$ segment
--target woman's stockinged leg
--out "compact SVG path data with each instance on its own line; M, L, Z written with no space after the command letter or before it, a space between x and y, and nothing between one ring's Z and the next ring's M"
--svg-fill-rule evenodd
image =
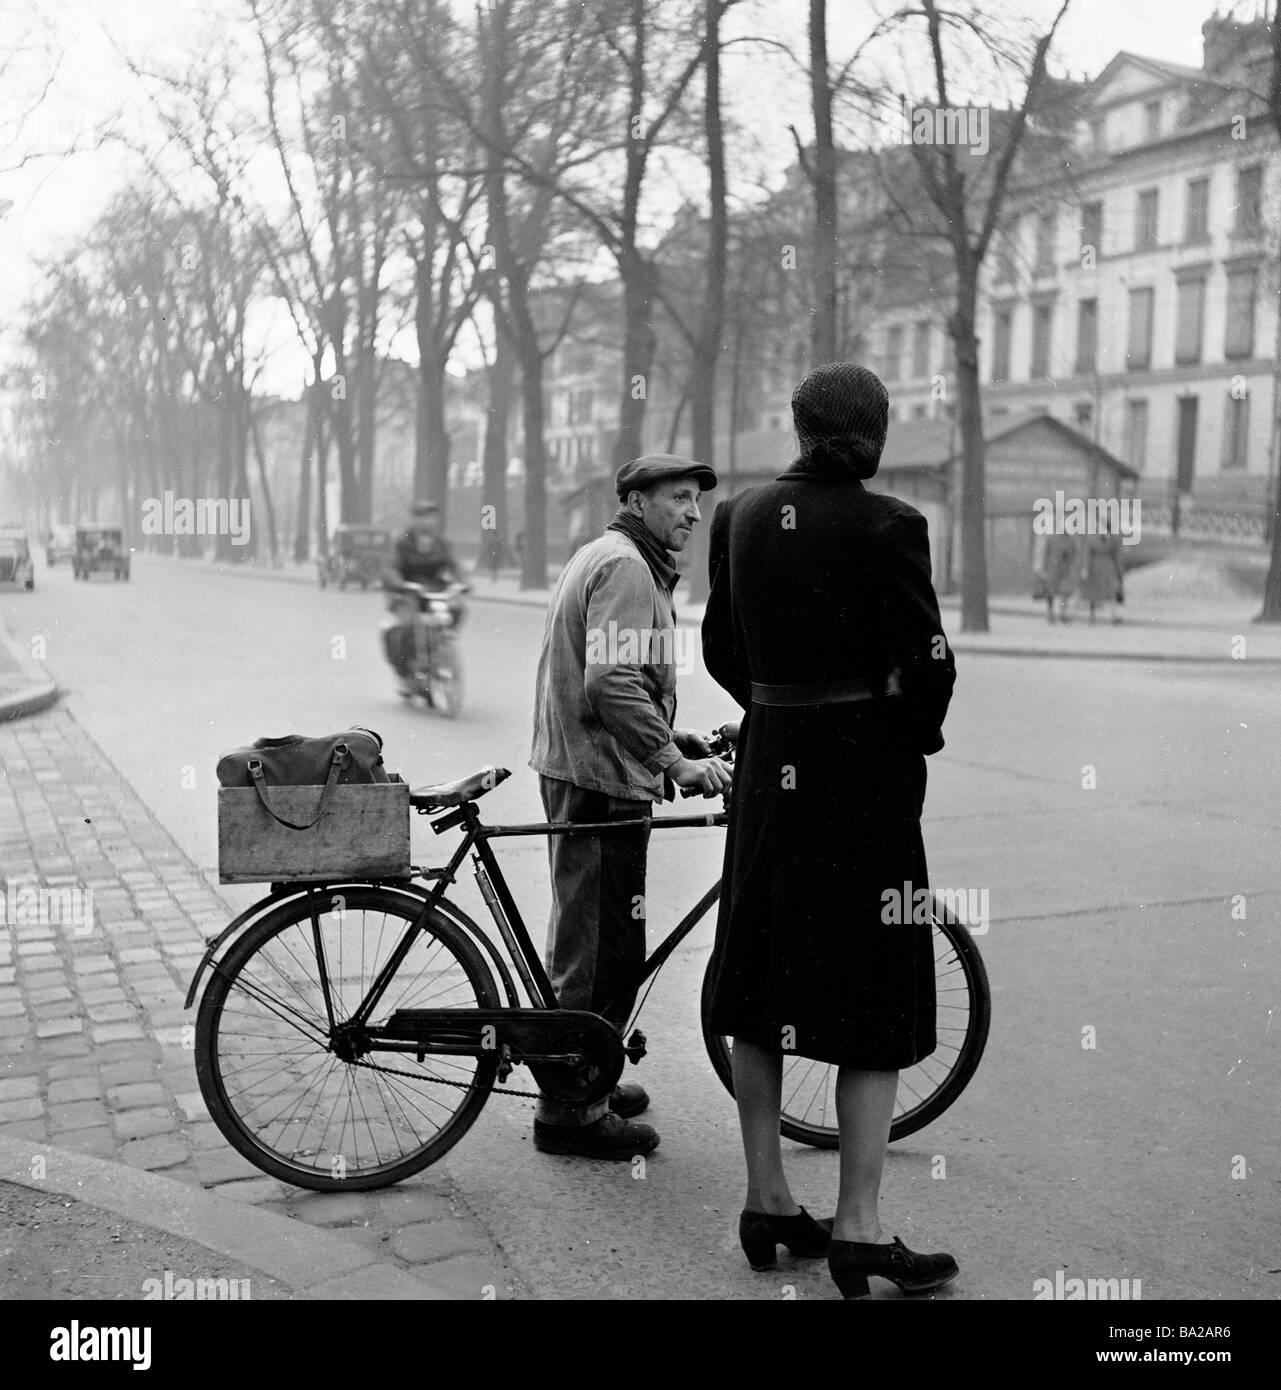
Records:
M837 1077L836 1106L840 1140L840 1185L833 1234L835 1240L871 1243L882 1241L878 1210L880 1185L898 1081L898 1071L870 1071L841 1066Z
M734 1039L732 1054L734 1089L739 1115L747 1169L747 1210L782 1216L795 1215L800 1209L792 1196L782 1166L780 1130L782 1055L742 1039Z

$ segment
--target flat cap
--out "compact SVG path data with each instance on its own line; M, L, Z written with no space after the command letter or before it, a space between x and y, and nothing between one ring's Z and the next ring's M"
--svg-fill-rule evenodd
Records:
M623 464L616 474L616 488L619 499L624 501L631 490L645 488L655 483L686 477L696 477L701 491L709 491L717 487L718 478L711 466L684 457L667 454L648 454Z

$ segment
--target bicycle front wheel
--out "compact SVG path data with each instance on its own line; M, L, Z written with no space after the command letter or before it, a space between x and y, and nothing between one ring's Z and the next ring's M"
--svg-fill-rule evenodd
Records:
M978 1067L990 1028L990 988L984 964L970 933L936 901L933 927L936 991L936 1051L900 1074L889 1138L892 1143L931 1123L957 1099ZM787 1137L820 1149L839 1147L835 1099L837 1066L791 1053L786 1055L783 1068L781 1133ZM704 1039L715 1071L732 1096L733 1088L730 1042L708 1027L712 977L710 960L701 996Z
M501 1007L502 1000L478 950L462 931L434 910L417 929L423 900L390 888L345 886L284 903L245 932L216 967L199 1008L195 1039L197 1077L212 1118L232 1146L262 1170L290 1184L318 1191L367 1190L393 1183L432 1164L460 1139L482 1109L496 1076L498 1057L416 1055L370 1041L350 1021L395 950L409 936L407 952L366 1023L376 1029L397 1009Z
M458 643L451 633L443 633L438 637L432 656L429 675L431 704L436 711L448 718L456 718L461 710L463 694L463 678Z

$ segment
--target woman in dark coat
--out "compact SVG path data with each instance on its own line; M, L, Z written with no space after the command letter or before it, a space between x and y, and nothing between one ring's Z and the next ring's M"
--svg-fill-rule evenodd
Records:
M733 1040L734 1077L748 1169L748 1193L739 1233L753 1267L770 1267L780 1242L799 1254L828 1254L833 1275L847 1297L866 1296L868 1273L884 1274L908 1289L931 1288L957 1273L951 1256L917 1255L882 1238L876 1207L899 1070L919 1062L936 1048L932 926L913 910L916 892L929 884L920 826L926 779L924 754L937 752L956 673L931 583L927 523L910 505L863 488L878 466L888 420L888 394L874 373L848 363L818 367L795 390L792 403L801 456L776 480L718 506L710 533L711 590L702 632L709 673L745 708L737 756L715 956L711 1024ZM782 1053L838 1064L837 1109L841 1140L841 1193L831 1236L794 1202L782 1166L779 1127Z

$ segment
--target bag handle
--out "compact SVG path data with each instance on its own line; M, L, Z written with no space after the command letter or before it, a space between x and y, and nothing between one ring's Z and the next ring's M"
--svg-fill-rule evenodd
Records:
M347 761L349 750L345 742L334 745L331 755L331 761L326 781L323 786L317 811L312 820L303 824L297 824L287 820L273 810L266 794L267 789L261 759L250 758L247 764L253 786L264 808L280 825L296 830L306 830L314 827L323 814L340 770Z

